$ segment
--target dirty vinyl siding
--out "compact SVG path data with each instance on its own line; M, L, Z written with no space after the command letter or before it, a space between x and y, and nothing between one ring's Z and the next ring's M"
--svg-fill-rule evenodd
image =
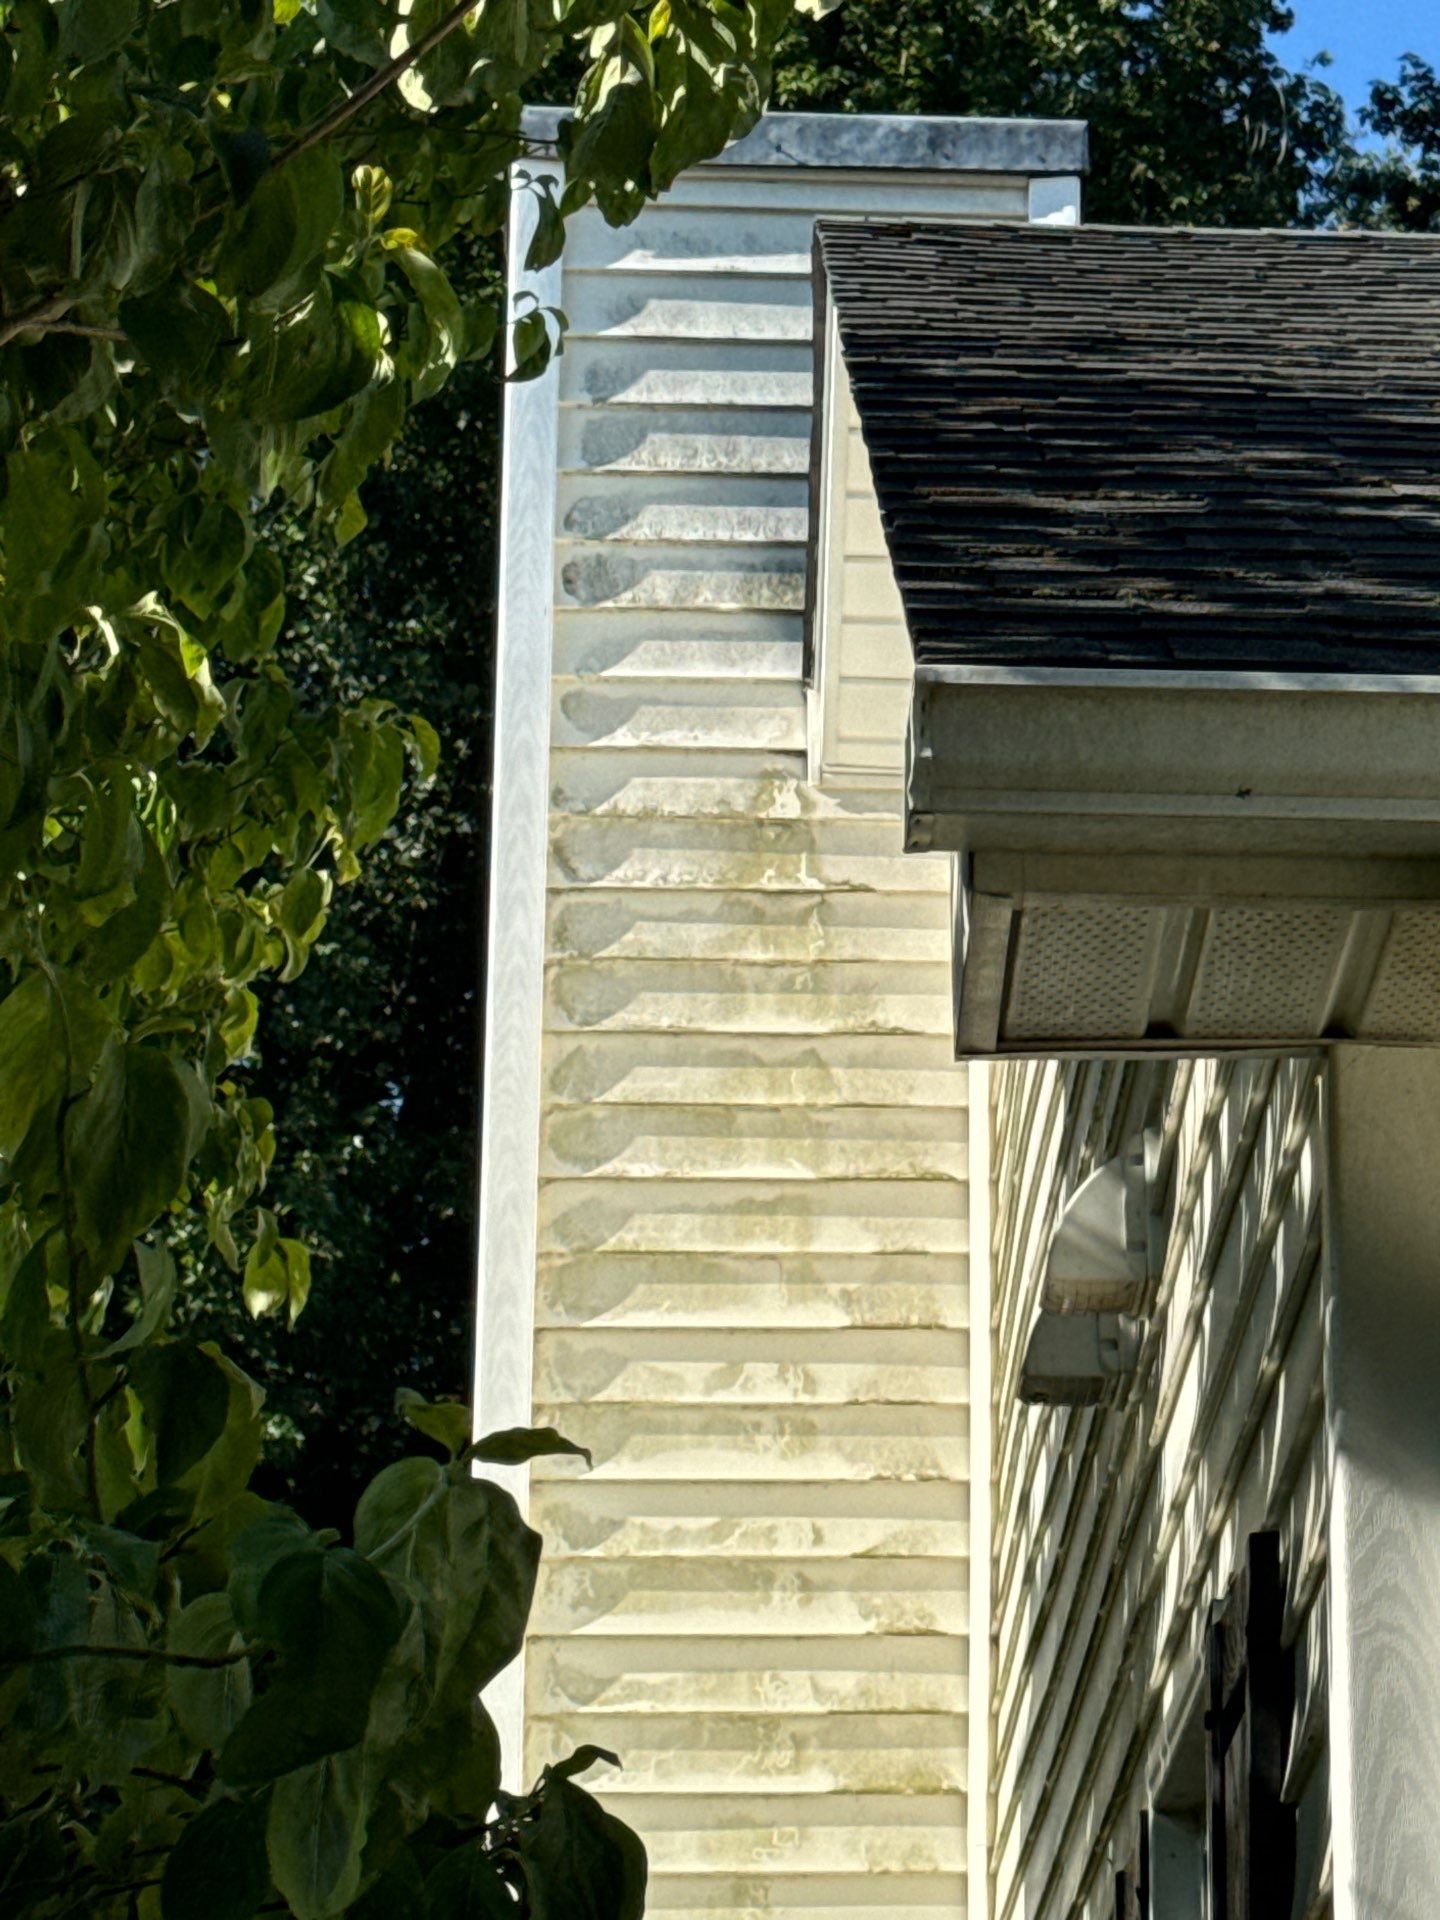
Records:
M947 865L900 854L899 791L826 795L807 783L801 625L811 398L810 247L814 212L857 204L854 183L730 169L695 176L621 233L588 214L571 224L562 295L572 325L561 366L549 880L535 1349L535 1415L594 1449L593 1473L537 1463L531 1511L547 1542L525 1664L528 1771L585 1739L617 1750L625 1771L595 1782L647 1840L653 1916L884 1909L893 1919L961 1910L964 1894L967 1620L966 1080L951 1058ZM861 203L1024 215L1022 181L867 180Z
M1112 1920L1117 1866L1127 1862L1146 1800L1162 1802L1188 1727L1195 1738L1209 1609L1242 1563L1249 1534L1277 1527L1287 1583L1285 1641L1296 1649L1297 1711L1286 1796L1301 1807L1297 1917L1328 1912L1328 1787L1325 1768L1324 1467L1320 1311L1318 1063L1296 1059L1143 1065L1007 1065L994 1072L995 1229L992 1802L988 1811L995 1920ZM1040 1262L1060 1205L1081 1178L1149 1120L1162 1126L1160 1186L1170 1217L1162 1274L1130 1405L1109 1411L1023 1407L1016 1398L1020 1360L1039 1289Z

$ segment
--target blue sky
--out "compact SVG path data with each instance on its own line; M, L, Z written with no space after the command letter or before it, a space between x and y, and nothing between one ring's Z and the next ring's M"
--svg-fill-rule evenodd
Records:
M1440 67L1440 0L1289 0L1297 19L1293 31L1277 42L1277 50L1288 65L1298 68L1323 48L1334 56L1326 77L1353 109L1365 103L1372 78L1394 76L1401 53L1414 52Z

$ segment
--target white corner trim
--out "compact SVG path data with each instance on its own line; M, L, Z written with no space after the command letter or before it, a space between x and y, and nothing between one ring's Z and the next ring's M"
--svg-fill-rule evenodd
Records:
M967 1712L968 1740L966 1814L967 1920L989 1920L990 1691L992 1471L991 1448L992 1390L991 1343L992 1285L991 1256L991 1211L990 1068L987 1062L971 1061L967 1069L968 1242L969 1274L968 1303L970 1396L969 1493L969 1657Z
M531 1424L549 780L555 482L558 454L559 373L554 361L541 377L505 388L497 602L493 750L479 1186L474 1414L476 1434ZM561 264L530 274L522 266L539 210L534 195L515 185L513 172L508 242L510 311L518 295L530 293L544 306L561 304ZM503 1783L508 1791L523 1791L524 1653L487 1688L484 1698L500 1735ZM528 1468L486 1468L485 1473L527 1507ZM564 182L558 164L544 160L526 167L532 178L551 176L557 196Z
M1435 1367L1437 1282L1440 1278L1440 1193L1434 1175L1440 1140L1440 1050L1343 1045L1332 1050L1325 1082L1325 1412L1332 1481L1328 1527L1329 1735L1335 1920L1431 1920L1440 1873L1440 1520L1440 1378Z
M1030 223L1069 227L1081 225L1081 182L1077 175L1035 177L1030 180L1028 190L1028 218Z
M844 433L849 421L837 425L836 416L844 404L845 390L838 373L842 354L835 305L827 299L824 322L824 391L819 397L821 442L818 465L818 525L810 528L810 564L813 570L814 588L811 612L811 673L806 692L807 714L807 779L814 785L822 784L825 761L826 678L829 665L826 629L838 605L841 558L834 511L836 443L837 433Z

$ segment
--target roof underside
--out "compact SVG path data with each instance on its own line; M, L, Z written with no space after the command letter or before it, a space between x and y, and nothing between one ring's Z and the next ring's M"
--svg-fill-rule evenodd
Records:
M1395 672L1440 672L1440 242L1401 236L835 222L817 227L817 248L874 471L878 502L918 664Z

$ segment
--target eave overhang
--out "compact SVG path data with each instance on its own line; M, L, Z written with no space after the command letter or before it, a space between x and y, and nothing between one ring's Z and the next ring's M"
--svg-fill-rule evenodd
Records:
M881 517L915 661L907 767L907 845L957 853L957 1046L962 1055L1133 1053L1305 1047L1330 1040L1440 1041L1440 823L1440 377L1427 344L1440 329L1440 247L1384 237L849 227L820 227L819 264L869 454Z

